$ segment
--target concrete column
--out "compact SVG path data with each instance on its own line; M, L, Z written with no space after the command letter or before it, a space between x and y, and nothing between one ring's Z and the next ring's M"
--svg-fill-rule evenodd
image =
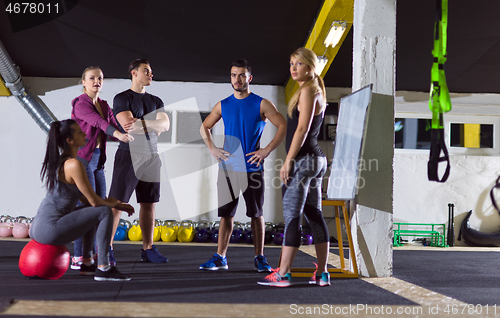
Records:
M392 276L393 261L392 257L393 195L394 118L396 37L396 0L354 0L354 19L353 28L354 32L353 55L353 92L369 84L373 84L372 102L368 114L369 118L366 131L364 154L361 163L360 180L357 198L352 207L353 214L351 224L356 258L360 275L372 277L385 277Z

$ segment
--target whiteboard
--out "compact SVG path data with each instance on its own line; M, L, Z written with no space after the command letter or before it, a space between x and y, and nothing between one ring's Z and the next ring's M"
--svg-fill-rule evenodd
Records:
M362 148L367 118L367 110L371 101L372 83L349 95L342 98L340 102L334 154L331 166L331 172L328 182L327 199L332 200L351 200L355 197L358 183L360 158L362 154Z

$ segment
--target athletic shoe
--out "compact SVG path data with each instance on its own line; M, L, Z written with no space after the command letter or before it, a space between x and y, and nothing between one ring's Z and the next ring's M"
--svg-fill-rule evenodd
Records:
M97 267L97 266L95 263L89 266L82 263L81 266L79 274L85 276L91 276L95 275Z
M94 280L99 281L127 281L131 280L131 277L127 275L120 273L114 266L110 266L112 267L107 271L102 271L98 269L97 269L95 273Z
M265 255L260 255L255 257L255 262L254 262L256 270L259 272L272 272L272 268L271 267L268 263Z
M151 249L149 249L145 250L141 249L141 261L144 262L163 263L167 263L169 259L161 255L155 246L154 244Z
M278 272L279 272L279 268L278 268L264 278L258 281L258 284L267 286L278 287L288 287L292 285L292 280L291 273L287 273L285 276L281 276Z
M83 261L83 257L82 256L78 257L73 256L71 259L71 267L69 267L73 270L80 270Z
M109 258L109 262L111 266L116 266L116 259L115 259L113 254L114 250L110 248L112 247L110 245Z
M212 258L207 262L201 265L200 265L199 269L202 270L216 270L223 269L227 270L228 268L227 261L227 257L223 257L218 254L214 254Z
M330 273L328 272L324 272L319 276L317 276L317 272L315 271L313 275L309 281L309 284L314 284L320 286L329 286L331 285L330 278Z

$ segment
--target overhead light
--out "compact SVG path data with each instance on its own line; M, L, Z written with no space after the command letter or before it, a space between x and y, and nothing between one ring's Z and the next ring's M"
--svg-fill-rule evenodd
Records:
M346 21L334 21L332 24L328 34L325 39L324 44L327 48L329 46L336 47L342 37L343 34L347 27L347 25Z
M323 70L326 66L328 62L328 60L323 54L322 56L318 56L317 75L321 75Z

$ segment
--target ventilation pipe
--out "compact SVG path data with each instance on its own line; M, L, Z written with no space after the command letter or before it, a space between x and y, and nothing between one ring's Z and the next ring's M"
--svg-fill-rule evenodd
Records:
M6 86L40 127L43 130L48 133L51 123L57 119L44 103L37 97L29 92L22 81L19 69L13 62L7 52L1 41L0 42L0 75L3 79Z

